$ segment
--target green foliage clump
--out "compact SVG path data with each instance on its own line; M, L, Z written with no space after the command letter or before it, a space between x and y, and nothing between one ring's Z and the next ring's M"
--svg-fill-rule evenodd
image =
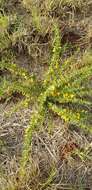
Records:
M38 99L38 111L34 113L29 126L26 130L25 132L24 145L22 157L22 164L21 166L22 170L21 174L24 175L25 167L26 163L27 164L30 147L32 139L32 136L34 131L39 129L38 127L42 125L45 117L46 108L47 109L51 110L67 123L69 124L73 124L74 126L79 127L88 131L92 134L92 129L90 123L88 125L87 116L90 114L88 108L88 104L90 108L91 104L90 100L86 100L84 96L82 96L82 93L87 90L84 83L84 79L88 82L92 73L92 64L91 59L92 57L90 53L89 57L89 61L85 62L86 61L83 62L84 57L86 58L87 54L84 55L84 56L79 63L74 61L75 62L71 62L70 59L63 62L61 66L60 61L60 51L61 53L60 40L59 29L57 25L58 24L54 24L54 38L53 45L52 56L48 72L47 71L46 77L43 83L43 91L40 95Z
M22 180L25 175L25 170L29 157L29 156L33 134L35 130L39 130L43 125L46 115L47 110L51 111L52 113L56 114L65 122L69 125L72 125L77 128L78 127L92 134L91 118L92 102L91 95L92 97L92 86L91 82L92 76L92 52L85 52L78 61L75 56L68 58L64 59L60 56L62 55L61 38L59 29L59 25L57 24L57 20L52 19L53 26L52 31L53 39L52 46L52 53L50 61L48 70L46 73L44 80L40 82L36 80L34 76L29 74L24 68L20 67L16 64L16 60L15 57L9 58L2 57L0 61L0 71L4 71L9 72L9 78L0 76L0 100L3 98L7 99L11 97L15 92L21 93L24 98L21 102L17 104L15 108L11 111L15 111L20 108L24 106L28 107L33 97L37 100L34 112L30 120L29 126L25 130L23 146L22 157L20 163L20 176ZM13 18L13 27L11 34L9 34L8 30L10 26L9 17L0 15L0 30L4 31L0 35L0 51L7 49L10 44L12 48L16 44L17 40L21 41L24 34L26 34L26 30L24 29L24 25L20 24L20 20L15 15L15 19ZM30 9L32 18L33 26L35 26L38 32L41 32L41 17L40 12L33 1L27 1L23 0L23 4L26 8ZM72 6L72 2L75 7L80 6L79 1L77 1L74 5L74 1L61 1L62 6L68 5ZM52 0L48 6L48 12L53 6L55 1ZM47 180L47 185L49 182ZM57 2L60 3L60 1ZM7 52L8 55L8 49Z
M21 165L20 174L22 178L24 177L25 173L25 167L27 163L29 155L30 147L32 139L32 137L34 130L37 130L40 124L40 128L42 126L45 118L45 113L47 108L46 107L46 103L48 98L53 91L55 87L53 87L55 86L49 83L49 86L48 83L48 78L47 76L51 75L50 74L50 72L49 72L46 77L46 79L43 83L45 84L42 86L46 85L46 86L39 96L38 99L38 111L36 112L34 112L33 117L31 119L29 126L26 130L25 132L24 143L22 156ZM53 54L50 67L51 69L54 65L53 66L54 61L53 59L54 57L56 61L55 63L55 67L58 63L59 55L58 55L60 52L59 34L58 26L54 25L54 34L55 38L54 39Z
M50 63L50 66L46 75L46 79L44 81L44 85L46 86L51 83L52 84L54 84L55 81L56 83L59 75L60 74L58 68L59 70L59 65L60 53L61 49L60 38L59 29L57 25L58 24L54 24L53 30L51 31L54 31L54 35L53 46L52 55Z
M9 23L9 17L7 16L3 16L5 15L0 14L0 51L1 51L9 46L10 42L9 36L7 32L7 30Z
M8 60L2 60L0 63L0 69L3 70L5 69L6 70L10 72L12 76L12 81L8 81L4 78L1 82L1 84L0 88L2 92L0 95L1 96L5 96L3 95L8 93L8 96L14 92L21 92L24 96L28 96L28 94L30 98L31 90L32 85L33 87L34 80L34 76L30 76L26 70L22 68L21 68L15 64L13 63L8 62Z
M76 126L81 126L79 127L84 128L88 131L92 132L92 128L91 125L88 125L88 121L90 123L87 118L88 118L89 115L91 115L91 109L92 105L91 98L92 92L90 82L90 78L92 74L92 57L91 53L85 53L83 57L79 63L74 61L75 62L71 62L68 60L63 63L62 62L61 71L61 75L57 82L57 85L52 95L49 99L50 102L48 104L49 108L54 112L58 114L62 119L68 123L73 124ZM85 58L86 61L84 61L84 56Z

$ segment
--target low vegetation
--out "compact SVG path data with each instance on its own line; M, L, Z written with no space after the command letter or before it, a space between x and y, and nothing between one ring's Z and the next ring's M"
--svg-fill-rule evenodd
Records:
M17 138L23 139L20 141L21 147L16 156L16 151L14 152L14 156L11 156L12 164L15 165L13 169L10 169L11 160L3 166L4 161L0 160L1 167L0 176L0 186L1 190L26 190L61 189L91 189L92 184L91 180L92 172L92 112L92 53L91 16L91 10L92 2L90 1L76 0L78 1L68 0L65 1L61 0L56 1L51 0L39 1L28 0L18 1L4 0L0 2L0 103L1 107L4 106L2 117L6 124L6 126L8 121L12 120L13 116L23 110L31 110L31 111L26 128L22 126L22 132L23 136ZM1 121L0 144L1 150L0 154L3 155L7 152L8 148L6 144L4 128ZM38 154L39 161L34 159L35 151L34 139L36 141L37 151L36 158ZM70 162L74 164L73 168L74 174L69 170ZM38 142L43 143L44 151L41 150ZM47 139L48 136L49 142L44 142L43 138ZM22 114L23 120L27 117ZM18 163L14 164L14 157L17 162ZM46 163L49 164L46 171ZM11 125L9 130L13 131ZM78 178L76 182L74 175ZM56 136L59 132L61 136ZM7 161L7 156L3 158ZM57 125L55 124L56 120L58 121ZM7 105L9 108L7 112ZM64 137L66 140L64 143ZM8 178L7 173L10 177ZM42 164L44 159L44 164Z

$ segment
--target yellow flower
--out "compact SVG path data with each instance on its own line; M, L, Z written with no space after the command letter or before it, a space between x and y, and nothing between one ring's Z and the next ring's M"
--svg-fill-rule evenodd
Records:
M66 93L63 95L64 98L71 99L74 97L74 94L70 94Z
M55 97L60 95L60 92L55 91L51 94L54 96L55 96Z
M22 74L22 75L26 80L27 77L25 73L24 71Z
M68 93L66 93L62 96L65 98L69 97L68 96Z
M70 97L73 98L74 96L74 94L71 94Z
M80 117L80 114L78 112L77 114L77 118L79 121Z
M32 77L31 79L31 83L35 82L34 81Z

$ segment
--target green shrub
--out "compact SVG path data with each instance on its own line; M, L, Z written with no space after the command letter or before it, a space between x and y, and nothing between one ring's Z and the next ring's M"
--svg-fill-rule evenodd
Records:
M8 99L15 92L21 93L24 98L19 105L18 103L12 111L15 111L23 106L28 106L32 98L36 97L36 102L33 115L31 116L29 126L25 130L22 155L20 163L20 170L19 174L21 179L23 179L25 175L25 171L29 156L33 134L35 130L40 130L43 125L46 115L48 110L57 115L65 122L69 125L73 125L76 129L78 127L92 134L91 118L92 102L91 95L92 97L92 86L91 82L92 76L92 52L85 52L81 55L79 60L77 60L76 55L65 59L61 58L63 46L61 48L61 38L59 28L57 21L51 18L53 23L52 34L53 38L52 47L52 52L48 70L45 75L44 81L37 81L34 76L29 74L24 68L20 67L15 63L16 59L13 55L8 57L8 49L6 58L2 56L0 63L0 70L4 72L4 70L9 72L9 78L1 76L0 81L0 99L3 98ZM13 19L13 25L14 27L11 34L8 33L7 30L10 25L8 17L0 15L0 23L2 27L3 32L0 36L0 51L9 47L10 44L12 44L11 47L16 44L17 40L20 42L22 40L22 36L26 34L26 30L24 29L24 25L20 24L20 20L15 15L15 19ZM33 27L34 25L39 33L41 30L41 17L40 12L36 6L34 5L33 1L23 1L24 6L28 9L30 9L31 15L32 17ZM66 4L72 6L72 4L76 7L81 5L81 1L76 1L75 6L73 1L57 1L65 7ZM54 5L54 1L50 1L50 4L48 8L48 12Z
M91 104L92 105L90 100L86 100L84 96L87 90L86 91L85 81L87 82L86 83L90 81L90 78L92 74L92 55L89 53L85 53L84 55L79 62L77 60L73 62L72 59L68 59L61 63L60 65L60 54L61 50L60 43L60 37L59 30L57 24L54 24L54 34L53 47L52 56L49 69L46 75L46 77L43 83L43 91L39 97L37 102L38 106L38 111L34 113L29 125L25 132L23 151L21 163L21 173L23 178L25 171L25 167L27 163L28 159L29 152L31 144L33 132L36 130L41 129L38 127L42 126L45 117L45 113L46 109L48 109L52 111L60 117L67 123L69 124L73 124L75 127L79 127L92 133L92 128L88 120L87 120L89 115L91 114L88 108L88 104L90 108ZM90 92L90 87L89 90Z

